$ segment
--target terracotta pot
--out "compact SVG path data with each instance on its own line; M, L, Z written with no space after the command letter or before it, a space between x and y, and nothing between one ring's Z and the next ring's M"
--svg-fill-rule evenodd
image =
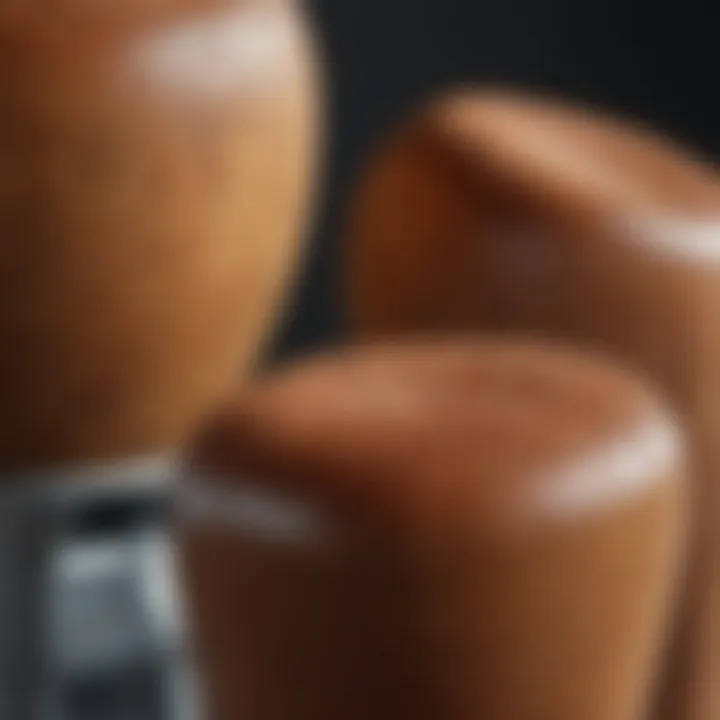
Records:
M603 347L652 376L671 396L693 436L695 473L692 559L679 631L659 715L674 720L710 720L720 714L720 608L717 598L720 577L720 389L716 367L720 361L718 262L720 255L720 183L716 170L680 145L637 124L620 121L580 107L516 93L466 91L431 104L397 131L371 161L353 211L349 236L350 303L355 327L362 336L455 328L526 332Z
M0 7L0 360L0 461L6 466L53 463L163 451L180 443L247 369L273 318L283 288L294 265L312 183L316 132L315 65L300 10L292 0L158 0L154 2L85 3L57 0L53 2L9 2Z
M647 703L677 568L682 524L682 465L677 432L652 392L621 370L590 357L523 344L479 343L370 349L312 361L263 381L240 396L211 426L198 445L189 478L181 486L182 554L198 653L214 720L283 720L475 720L482 717L509 720L636 720Z

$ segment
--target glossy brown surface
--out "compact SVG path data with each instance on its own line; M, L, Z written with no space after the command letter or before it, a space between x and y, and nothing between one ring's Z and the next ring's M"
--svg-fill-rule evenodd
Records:
M660 703L662 720L713 720L720 712L720 532L717 510L720 502L720 396L717 270L720 252L720 183L716 170L680 146L636 124L619 121L579 107L511 93L467 91L431 105L392 136L370 165L353 211L348 242L351 310L356 329L364 336L462 328L531 333L576 341L616 353L666 387L693 435L695 473L692 559L677 643Z
M269 325L295 260L299 235L305 220L315 152L316 112L315 66L299 8L292 0L158 0L154 2L37 2L4 2L0 8L0 387L0 458L3 466L53 463L164 450L183 440L248 367Z
M469 343L366 349L310 361L256 384L215 421L197 447L190 478L182 487L182 554L197 647L214 720L368 720L475 720L486 717L507 720L638 720L654 676L678 563L683 514L679 438L652 392L617 368L578 353L564 353L522 343Z

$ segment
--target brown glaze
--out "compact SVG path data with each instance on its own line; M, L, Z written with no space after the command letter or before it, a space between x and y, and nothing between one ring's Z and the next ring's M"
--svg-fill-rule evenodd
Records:
M183 440L247 368L269 324L295 259L299 229L306 215L316 136L315 68L300 11L293 0L157 0L153 2L23 1L0 6L0 289L0 460L3 466L53 463L165 450Z
M466 343L364 349L313 360L266 379L244 393L212 424L196 449L191 477L182 486L182 556L199 657L204 672L213 720L390 720L549 720L637 720L646 704L675 577L683 519L679 438L663 408L642 384L615 367L580 353L565 353L523 343Z
M602 347L646 372L668 390L692 432L696 482L694 486L695 516L692 561L678 639L660 704L662 720L714 720L720 712L720 515L720 409L717 365L720 360L720 334L716 329L720 298L717 279L720 250L720 183L715 170L680 146L640 126L615 120L582 108L512 93L467 91L434 103L398 131L371 162L352 216L349 250L352 316L362 336L459 328L532 333Z

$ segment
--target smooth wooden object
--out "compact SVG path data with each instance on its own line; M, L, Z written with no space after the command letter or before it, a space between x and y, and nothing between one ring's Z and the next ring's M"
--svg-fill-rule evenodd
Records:
M238 397L201 438L181 490L181 551L197 649L213 720L390 720L548 720L639 720L652 684L677 570L683 522L681 450L677 431L652 392L623 371L587 356L524 344L480 342L366 349L308 362L264 380Z
M299 5L289 0L158 0L154 2L9 1L0 6L0 464L6 468L63 463L167 451L183 441L247 369L268 329L296 258L299 235L306 216L316 150L316 68Z
M694 474L691 560L676 642L657 715L664 720L714 720L720 713L720 391L717 368L720 361L718 270L720 259L720 181L716 169L680 145L636 123L621 121L583 107L513 92L467 90L432 103L393 134L370 162L352 211L348 239L351 317L356 331L363 337L401 333L475 329L529 333L575 341L614 353L647 374L668 391L692 434Z

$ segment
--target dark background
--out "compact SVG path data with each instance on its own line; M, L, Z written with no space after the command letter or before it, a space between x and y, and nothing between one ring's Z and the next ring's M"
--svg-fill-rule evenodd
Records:
M700 148L713 157L720 158L720 110L716 101L717 41L713 34L716 10L712 0L661 4L634 1L602 0L316 0L310 6L325 59L330 97L329 158L319 212L305 269L276 348L279 357L301 353L342 339L342 290L339 279L340 233L344 207L366 154L380 134L414 104L438 88L464 81L505 82L555 91L645 119Z

